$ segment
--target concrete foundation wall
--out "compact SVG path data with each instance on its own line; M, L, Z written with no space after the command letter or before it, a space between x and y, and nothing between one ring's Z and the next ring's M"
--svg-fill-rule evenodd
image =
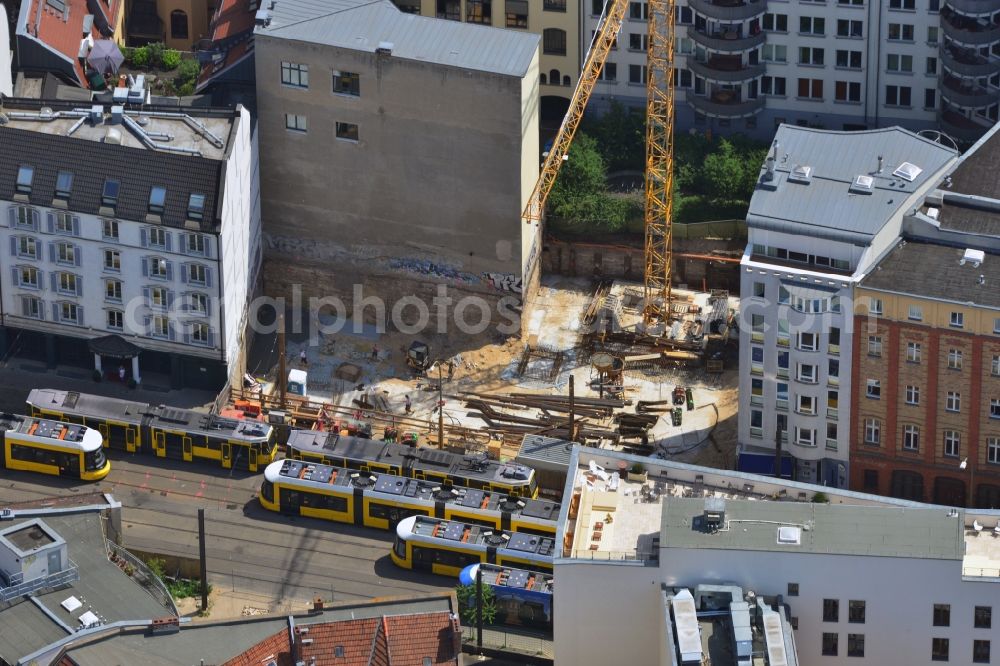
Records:
M260 36L256 40L256 66L262 160L261 179L267 184L262 201L267 288L270 295L288 295L296 282L318 295L347 296L341 285L366 282L362 275L378 275L419 282L455 283L472 292L520 292L522 262L520 218L525 164L536 164L537 154L528 162L522 153L533 145L523 135L536 132L537 121L526 120L528 96L522 90L522 78L477 72L361 52ZM309 89L281 85L281 62L309 65ZM360 74L360 96L333 94L331 81L334 70ZM358 142L336 138L337 122L357 124ZM286 113L307 117L306 133L286 129ZM377 288L391 286L384 278L372 285ZM529 72L537 70L537 57Z

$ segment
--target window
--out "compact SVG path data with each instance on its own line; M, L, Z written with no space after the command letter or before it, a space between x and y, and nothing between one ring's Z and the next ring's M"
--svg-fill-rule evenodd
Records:
M104 267L106 271L120 272L121 266L121 261L120 252L116 250L104 250Z
M803 395L799 395L798 400L797 411L802 414L807 415L815 415L816 411L816 401L815 397Z
M838 633L826 633L824 632L822 636L822 654L825 656L838 656Z
M933 626L940 627L946 627L950 626L950 604L934 604L933 609Z
M750 410L750 433L752 437L763 437L763 432L762 426L763 422L763 413L759 410Z
M939 42L939 30L938 26L928 26L927 31L927 40L928 44L935 45Z
M786 96L786 81L785 77L763 76L761 80L761 94L765 95L782 96Z
M991 376L1000 376L1000 355L996 355L992 357L991 364Z
M170 301L169 291L163 287L153 287L148 289L148 299L150 307L164 308L169 307Z
M919 405L920 397L920 390L918 386L911 385L907 385L905 389L905 403L912 405Z
M883 303L881 299L875 298L869 298L869 314L875 315L879 315L883 314Z
M162 215L164 209L166 193L166 189L161 186L153 186L150 191L148 205L148 209L151 214L158 215Z
M839 19L837 22L837 36L842 37L848 37L859 38L863 37L863 21L859 20L853 20Z
M799 596L799 583L787 583L787 596Z
M21 296L21 312L22 316L35 319L43 319L42 306L42 302L39 298L31 296Z
M857 69L861 69L862 65L862 51L846 50L836 50L836 66L842 68Z
M814 351L818 350L818 335L814 333L807 333L803 332L798 334L798 349L806 351Z
M648 35L645 33L629 33L629 50L634 51L641 51L645 52L647 50L648 40Z
M528 29L528 3L520 0L505 0L506 4L506 28L519 28ZM554 85L558 84L555 80L550 82Z
M187 282L197 284L207 285L207 270L205 266L198 264L189 264L187 267Z
M825 34L825 19L821 17L816 17L802 16L799 20L799 32L803 34L821 36Z
M911 24L889 23L888 26L888 41L914 41L914 26Z
M1000 464L1000 438L992 437L987 438L987 462L994 464Z
M777 375L779 377L787 377L789 369L789 353L786 351L779 351L777 355L777 364L778 368Z
M336 94L355 96L360 96L360 77L358 73L339 71L334 71L332 77L332 92ZM470 22L482 22L480 21L472 21L470 16Z
M768 44L764 44L762 55L763 60L767 62L787 62L787 45Z
M647 65L641 65L629 64L629 83L637 85L645 85L647 76Z
M974 609L974 627L979 628L990 629L992 625L991 622L992 608L988 606L976 606Z
M849 604L848 623L865 623L866 602L862 600L850 600Z
M694 15L692 9L689 7L677 7L676 23L684 25L691 25L694 21Z
M189 196L187 208L187 216L189 219L199 221L203 219L206 198L204 194L196 193L191 193Z
M307 119L305 115L285 114L285 125L286 129L291 131L305 133L307 132Z
M288 62L281 62L281 82L285 85L298 88L308 88L308 65Z
M643 21L648 20L648 4L645 2L629 2L629 18L632 20L641 20Z
M163 228L157 227L150 227L147 231L148 246L164 249L168 249L167 233Z
M869 336L868 341L868 355L878 357L882 356L882 338L879 336Z
M29 236L19 236L17 238L16 253L18 257L38 259L38 248L36 239Z
M755 346L751 348L751 362L756 364L757 363L763 363L764 351L762 347Z
M543 31L543 53L549 55L566 55L566 31L558 28L548 28Z
M118 197L120 190L120 182L118 181L109 179L105 181L102 190L102 206L114 209L117 204Z
M946 401L946 411L959 413L961 409L961 397L960 393L953 391L948 391Z
M837 385L839 382L839 359L828 359L828 383L832 385Z
M920 363L921 359L921 344L917 342L907 342L907 347L906 358L907 362L916 363Z
M856 103L861 101L861 84L858 82L835 81L835 101L848 102Z
M185 245L187 253L192 254L205 255L206 251L206 241L205 236L191 233L186 235Z
M829 331L828 351L832 354L839 354L840 348L840 334L841 332L839 327L831 327Z
M118 222L115 220L102 220L102 236L104 239L115 240L119 239L119 231Z
M964 314L961 312L950 312L950 326L957 328L963 328L964 324Z
M164 316L153 316L151 322L152 325L151 330L151 336L165 338L169 336L170 329L169 326L169 319Z
M56 263L64 265L77 265L77 248L71 243L62 242L57 244L56 245Z
M797 377L799 381L806 383L816 383L816 366L811 364L800 364L798 366L798 373Z
M937 57L928 57L926 60L926 66L925 73L929 75L937 75Z
M56 274L56 291L62 294L79 295L80 281L75 274L69 273L61 272Z
M996 419L1000 419L1000 399L990 399L990 418Z
M77 324L81 323L81 308L74 303L64 302L59 304L59 319L61 322Z
M993 333L996 334L1000 334L1000 318L994 318L993 323Z
M600 80L608 82L617 82L617 67L616 63L610 62L605 62L605 64L601 71ZM690 79L690 71L685 70L679 73L683 74L685 71ZM679 83L677 84L681 87L686 87Z
M914 321L922 321L922 306L916 305L910 305L908 309L908 319Z
M15 226L19 228L26 229L37 230L38 224L38 211L32 208L25 206L17 206L15 216Z
M826 435L828 448L836 448L838 436L838 424L835 422L827 422L826 426L827 430Z
M962 367L962 351L955 349L949 349L948 356L948 368L960 370Z
M912 72L912 56L908 55L894 54L887 54L887 70L890 72Z
M491 0L468 0L466 4L466 21L470 23L490 25L492 21L492 4ZM419 13L419 7L417 11L413 13Z
M911 88L904 86L886 85L885 104L889 106L898 106L907 107L911 106Z
M847 651L847 657L864 657L864 645L865 639L863 634L848 634Z
M787 15L783 14L765 13L763 20L763 31L786 32L788 31Z
M798 97L804 99L823 100L823 80L818 79L798 78Z
M16 182L16 192L20 194L30 194L32 190L34 171L33 167L21 165L18 170Z
M122 302L122 282L118 280L105 280L105 300L112 302Z
M198 322L190 324L190 338L192 342L204 344L208 344L210 341L209 328L208 324Z
M828 418L836 418L836 413L839 403L839 392L836 390L828 390L828 401L827 406L828 408ZM831 415L829 412L835 412Z
M40 288L39 274L37 268L30 266L22 266L17 269L16 270L18 286L30 288Z
M863 477L863 487L865 492L877 493L879 484L878 477L878 470L864 470Z
M802 446L806 446L808 447L815 446L815 431L816 430L796 427L796 443Z
M835 599L823 599L823 622L839 622L839 600Z
M58 234L71 235L76 235L76 227L74 223L74 217L71 213L61 212L54 213L53 231Z
M890 9L915 10L915 0L889 0L889 5Z
M870 398L879 399L881 393L880 380L872 379L868 379L866 389L866 396Z
M335 129L337 139L342 140L355 142L359 142L359 134L358 125L353 123L336 122Z
M171 12L170 16L171 34L171 39L187 39L189 35L188 20L186 12L178 9Z
M842 6L857 6L859 7L864 5L864 0L838 0L838 4Z
M68 199L72 191L73 178L73 174L69 172L61 171L57 174L56 189L56 197L60 199Z
M189 296L189 312L197 314L208 314L208 299L207 295L198 293L191 293Z
M909 424L904 426L903 431L903 449L911 451L918 451L919 449L920 431L918 426Z
M880 445L880 439L881 425L879 420L875 419L865 419L865 431L864 440L866 444Z
M812 47L799 47L799 64L820 66L824 65L824 49Z
M121 331L124 327L123 325L124 313L119 310L108 310L106 313L106 326L108 329Z
M958 457L960 454L960 434L956 431L950 430L946 430L943 435L944 443L944 455L948 457ZM935 607L935 618L937 618L937 607ZM935 626L948 626L946 625L939 625L935 622Z
M761 298L765 298L766 291L766 287L765 283L761 282L753 282L753 289L754 297Z
M990 652L991 645L989 640L973 640L973 663L990 663Z
M461 21L461 8L459 0L437 0L437 8L436 17L438 18L457 21Z
M164 279L169 279L170 275L170 268L169 264L165 259L157 257L151 257L147 259L148 267L148 274L150 277Z

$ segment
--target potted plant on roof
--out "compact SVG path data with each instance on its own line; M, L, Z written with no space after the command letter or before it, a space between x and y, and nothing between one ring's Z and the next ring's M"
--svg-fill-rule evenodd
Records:
M642 464L636 461L630 468L627 475L628 482L644 483L648 480L648 473Z

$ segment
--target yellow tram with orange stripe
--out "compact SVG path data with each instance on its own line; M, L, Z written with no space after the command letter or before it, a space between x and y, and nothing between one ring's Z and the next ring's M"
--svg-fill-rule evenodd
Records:
M3 414L0 418L0 429L3 439L2 465L7 469L26 471L91 481L103 479L110 472L110 464L103 452L103 441L100 432L82 425L26 416Z

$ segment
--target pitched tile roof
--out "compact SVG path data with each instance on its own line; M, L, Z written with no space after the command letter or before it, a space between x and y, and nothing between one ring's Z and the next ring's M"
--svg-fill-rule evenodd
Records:
M19 17L17 31L19 37L38 43L66 64L61 70L70 78L75 78L74 82L83 87L88 87L84 70L78 57L84 36L83 25L85 16L93 14L94 20L89 35L95 40L106 39L112 36L123 6L122 0L31 0L24 0ZM39 63L29 60L27 65L43 68ZM59 5L65 6L64 10L58 10Z
M294 661L291 656L287 628L270 636L233 658L225 662L224 666L267 666L273 658L277 666L294 666Z
M247 0L222 0L211 22L212 35L211 35L213 58L205 64L199 77L199 90L207 85L212 79L226 71L252 53L252 44L255 15L249 8Z
M161 222L166 225L182 227L187 216L188 197L192 191L206 196L203 228L213 228L216 218L217 198L222 171L222 161L192 156L177 155L8 127L0 126L0 144L5 148L0 153L0 199L10 201L15 193L18 168L24 164L35 168L30 203L41 206L50 206L54 198L57 175L61 170L74 173L72 193L68 203L69 211L98 215L105 179L118 180L121 185L115 217L143 222L147 216L150 190L154 186L164 186L167 191Z

